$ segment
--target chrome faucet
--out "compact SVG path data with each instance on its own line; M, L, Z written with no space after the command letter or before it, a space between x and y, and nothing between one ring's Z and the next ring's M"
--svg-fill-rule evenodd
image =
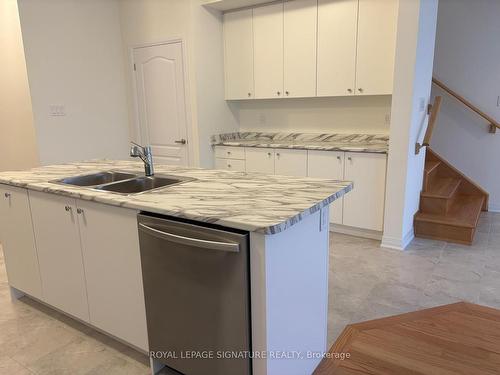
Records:
M154 176L154 169L152 153L150 146L142 146L134 142L131 142L132 146L130 150L130 157L138 157L144 162L145 172L145 176Z

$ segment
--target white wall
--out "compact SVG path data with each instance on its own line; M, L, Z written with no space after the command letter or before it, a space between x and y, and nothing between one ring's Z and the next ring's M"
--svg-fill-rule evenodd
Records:
M361 97L344 97L324 98L257 100L234 102L231 108L239 122L241 131L251 130L268 131L338 132L343 133L349 132L372 133L380 134L389 132L391 104L391 96L365 96Z
M395 70L390 136L386 198L384 231L382 246L400 249L404 249L413 238L413 216L418 211L419 203L419 195L422 188L423 169L425 152L415 155L415 144L426 127L427 119L425 108L429 100L430 95L437 15L438 0L400 0L399 7ZM420 109L420 103L423 99L424 109Z
M486 113L500 121L500 108L497 104L497 99L500 94L500 23L498 19L500 12L500 2L496 0L469 1L465 0L441 0L439 7L437 36L434 69L434 74L447 85ZM489 135L486 123L442 91L435 87L432 94L443 96L444 101L431 144L433 149L490 193L490 210L500 211L500 179L497 172L497 162L500 158L500 135Z
M0 51L2 51L2 66L0 73L0 171L26 169L38 165L38 157L29 89L17 4L16 0L1 0L0 5Z
M41 164L48 164L94 158L126 158L128 153L128 120L126 105L122 47L117 0L19 0L19 7L36 131ZM49 106L54 104L65 104L67 116L58 117L49 116Z
M124 51L124 58L128 67L127 88L131 122L130 126L134 135L137 124L135 119L130 54L131 46L182 38L186 51L186 56L188 100L188 113L189 125L188 134L192 165L211 168L214 164L213 151L210 145L210 136L217 133L237 130L237 123L224 98L222 26L220 13L211 11L201 6L202 0L172 0L168 1L158 0L121 0L120 5L120 14Z

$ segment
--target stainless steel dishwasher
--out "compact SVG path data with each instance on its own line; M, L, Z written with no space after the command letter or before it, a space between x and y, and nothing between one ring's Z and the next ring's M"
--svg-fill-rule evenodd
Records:
M138 222L150 353L156 351L157 360L171 368L186 375L251 375L250 346L249 247L249 238L246 232L206 225L200 225L147 214L138 214Z

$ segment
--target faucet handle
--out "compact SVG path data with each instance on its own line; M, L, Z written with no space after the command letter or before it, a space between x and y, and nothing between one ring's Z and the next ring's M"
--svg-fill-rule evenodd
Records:
M140 156L140 150L138 146L134 145L133 145L130 150L130 156L132 157L136 157Z

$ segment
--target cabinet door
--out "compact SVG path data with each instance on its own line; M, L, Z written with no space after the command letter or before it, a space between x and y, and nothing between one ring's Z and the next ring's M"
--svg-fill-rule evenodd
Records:
M397 22L398 0L359 0L358 36L357 47L357 54L356 77L357 95L371 95L392 94L393 86L394 65Z
M275 157L273 149L245 148L246 162L246 172L255 172L269 174L275 174Z
M318 33L317 82L318 86L317 91L317 96L337 96L354 95L355 85L357 20L358 4L358 0L318 0Z
M254 63L255 85L255 98L274 98L283 96L283 3L280 2L254 8L253 13L254 43Z
M292 150L280 149L275 151L275 173L279 175L285 175L303 177L307 176L307 150Z
M89 316L83 264L75 203L74 199L56 195L38 192L30 192L29 194L40 268L44 301L51 305L80 319L89 322Z
M386 154L356 153L346 153L345 170L345 180L353 181L354 185L354 189L344 196L344 203L343 224L345 225L377 231L382 231L383 227L383 222L385 198L386 168Z
M233 171L245 172L245 160L234 159L230 159L216 158L216 169L228 170Z
M84 201L77 201L78 209L77 214L80 228L83 258L85 269L90 318L90 323L103 330L143 350L148 350L145 308L137 222L137 211Z
M36 298L42 299L42 292L37 253L35 243L32 224L28 193L26 189L11 187L4 185L0 185L0 241L2 245L9 284L13 287L18 289Z
M224 32L225 75L225 79L226 99L246 99L253 98L254 94L253 55L253 42L252 9L225 13L223 22Z
M339 180L344 180L344 152L322 151L308 151L308 177L321 178ZM343 197L333 202L330 206L330 223L343 224Z
M316 57L317 35L317 0L295 0L284 2L284 91L285 97L314 97L316 94Z

